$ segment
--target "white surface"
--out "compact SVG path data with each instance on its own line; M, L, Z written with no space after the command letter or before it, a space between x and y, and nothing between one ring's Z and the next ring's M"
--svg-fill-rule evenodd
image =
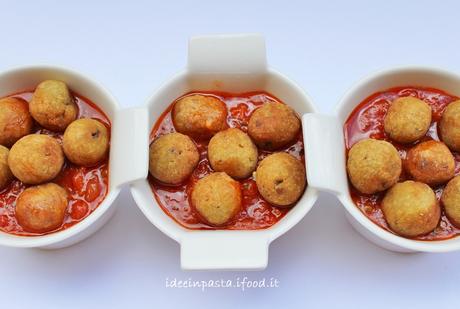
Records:
M280 1L276 4L265 1L229 1L219 4L215 1L195 1L182 5L174 2L123 4L106 3L41 1L25 3L1 1L0 6L0 71L17 65L45 62L73 67L103 83L124 106L141 105L160 84L185 65L187 40L191 35L226 32L262 32L266 37L269 63L305 88L313 98L321 112L331 112L341 95L357 80L371 71L392 65L411 64L437 65L460 73L458 15L460 4L450 1L431 5L426 1L385 1L379 4L359 2L311 4ZM250 273L180 272L178 245L151 225L135 206L128 192L124 190L118 200L120 208L111 221L97 234L80 244L60 251L40 251L0 248L1 267L0 274L1 308L55 308L108 307L112 308L221 307L299 307L408 308L454 307L459 305L460 253L438 254L398 254L379 249L358 235L346 221L339 203L334 197L324 194L306 218L290 231L271 245L267 271ZM280 288L241 291L236 289L165 289L165 278L192 279L232 279L239 276L254 279L275 277L280 280Z

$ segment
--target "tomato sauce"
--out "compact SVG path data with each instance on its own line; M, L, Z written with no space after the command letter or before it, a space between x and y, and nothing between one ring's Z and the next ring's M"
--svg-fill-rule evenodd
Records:
M381 92L372 95L359 104L353 111L345 123L344 128L345 143L347 152L357 141L367 138L372 138L385 140L393 144L398 151L403 161L403 167L407 152L411 148L418 143L429 140L439 140L438 129L438 123L446 106L459 98L450 95L440 90L431 88L409 87L397 87ZM400 97L406 96L413 96L422 100L431 106L432 110L432 122L428 131L424 137L415 143L403 145L391 140L384 131L384 119L392 101ZM381 203L384 196L385 192L368 195L359 192L349 183L351 197L359 209L370 219L381 227L391 232L381 209ZM443 212L437 228L429 234L414 238L420 240L439 240L451 238L460 234L460 230L451 224L446 216ZM460 153L452 152L454 156L456 164L455 175L460 174ZM445 185L441 185L433 188L439 202ZM400 182L411 178L403 171L400 177Z
M28 186L15 178L5 189L0 192L0 230L12 234L28 236L35 236L53 233L70 227L81 221L94 211L104 199L108 191L108 158L92 167L81 167L70 163L66 158L63 168L56 178L52 181L67 189L69 196L69 201L66 215L62 226L55 230L44 233L35 233L24 231L17 221L15 215L16 200L20 193L24 191ZM74 98L79 110L78 118L91 118L99 120L108 127L110 132L110 122L106 115L91 101L77 94L73 93ZM35 122L32 132L37 133L45 134L53 136L62 144L63 133L50 131L41 127ZM33 95L33 91L26 91L10 95L10 97L19 97L29 102Z
M232 222L223 227L216 228L201 221L199 215L189 202L189 197L194 184L200 179L213 172L212 168L207 157L207 148L209 140L195 140L200 155L200 159L197 167L189 179L184 183L178 186L168 186L157 181L149 173L149 183L156 199L163 211L181 225L190 229L214 229L247 230L265 229L273 225L281 219L289 210L275 207L264 200L258 191L256 183L252 176L240 181L242 192L242 210ZM233 94L213 92L211 93L195 92L184 95L199 94L209 96L213 96L223 101L228 109L227 122L230 128L238 128L247 133L249 117L254 110L266 103L275 101L280 102L275 97L263 92L254 92L235 95ZM171 116L171 111L176 101L182 98L181 96L166 109L152 129L150 137L150 142L162 135L175 131ZM302 135L300 131L296 140L290 145L279 150L289 153L297 158L304 164L304 148ZM273 152L258 149L259 153L258 162Z

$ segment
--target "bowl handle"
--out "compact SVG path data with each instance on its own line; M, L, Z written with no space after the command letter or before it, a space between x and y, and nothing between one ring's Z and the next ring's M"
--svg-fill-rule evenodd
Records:
M148 173L149 141L148 112L146 108L135 107L126 109L118 110L114 117L111 144L110 165L111 163L112 183L115 187L141 179L145 179Z
M302 116L302 122L306 156L308 185L319 190L327 191L336 194L347 192L347 181L345 165L345 151L343 139L342 126L336 117L318 114L309 113Z

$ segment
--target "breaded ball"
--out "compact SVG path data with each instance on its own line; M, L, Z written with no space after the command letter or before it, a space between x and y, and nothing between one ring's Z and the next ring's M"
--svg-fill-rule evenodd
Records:
M50 180L56 177L61 170L64 162L64 155L61 147L57 140L49 135L39 134L32 134L24 137L17 141L10 150L8 157L8 163L13 174L13 175L26 184L39 184Z
M33 125L33 121L29 111L29 103L21 98L11 97L0 99L0 144L10 148L17 140L26 135L31 133Z
M398 234L407 237L414 237L430 233L436 228L439 222L441 211L434 192L429 186L421 182L405 181L405 182L395 184L386 194L382 202L382 210L389 227Z
M224 172L217 172L208 175L196 182L192 190L191 199L192 205L204 220L211 225L220 226L225 224L232 220L241 209L242 200L242 196L239 182L235 181Z
M304 191L306 183L306 178L304 165L292 155L283 152L279 152L268 156L261 161L256 171L256 182L258 190L264 199L275 206L284 207L292 206L301 196Z
M183 182L192 174L199 161L199 153L195 144L189 137L180 133L169 133L158 138L150 145L149 156L149 170L152 176L163 183L175 185Z
M449 219L452 224L459 228L460 228L460 176L456 176L451 180L447 184L442 194L441 199L446 215Z
M362 193L371 194L386 190L397 182L402 171L402 161L396 148L388 142L374 139L364 139L353 145L348 153L347 168L348 175L351 182L356 189Z
M287 145L295 140L300 128L300 121L298 116L294 110L285 104L274 102L269 102L258 108L253 112L249 120L248 127L248 132L251 137L260 148L268 150L275 150Z
M231 128L217 133L210 141L208 147L208 158L213 169L218 172L225 172L230 176L239 179L249 177L255 169L257 164L258 154L257 148L248 135L239 129Z
M440 120L439 125L440 136L442 140L451 150L459 152L460 150L460 99L449 104L444 111Z
M66 129L63 136L63 149L66 156L72 163L82 166L91 166L96 164L106 157L109 147L109 135L108 130L105 125L97 120L84 118L73 121Z
M199 138L209 138L218 132L227 128L228 126L226 121L227 115L227 109L225 103L213 96L195 95L190 95L178 100L175 104L172 111L172 117L174 125L177 131L181 133Z
M432 186L438 185L448 181L449 180L454 177L455 169L455 163L453 155L445 144L441 142L430 140L419 144L409 150L405 163L406 170L414 180L425 183Z
M432 115L431 107L423 101L414 97L401 97L393 101L384 119L384 129L386 133L391 139L400 143L411 143L416 141L425 135L429 128L431 123Z
M18 197L16 204L15 214L18 222L25 231L42 233L54 230L60 227L63 223L65 217L68 201L68 195L66 190L62 187L53 183L48 183L43 185L33 186L28 188L21 193Z
M11 181L13 179L13 175L9 167L8 163L8 159L9 149L5 147L0 145L0 190L4 189Z
M30 112L33 118L42 126L47 129L60 132L65 130L68 125L77 118L78 108L67 86L64 82L55 80L47 80L40 83L36 88L29 105Z

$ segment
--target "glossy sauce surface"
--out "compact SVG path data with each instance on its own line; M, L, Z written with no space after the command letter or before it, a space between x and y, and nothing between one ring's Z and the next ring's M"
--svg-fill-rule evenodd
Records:
M57 177L52 181L67 189L69 196L69 201L66 214L63 225L56 230L45 233L32 233L24 231L17 221L15 215L16 200L19 194L29 186L16 179L15 179L3 190L0 193L0 230L12 234L33 236L48 234L65 229L74 225L82 220L95 210L105 197L108 191L108 158L92 167L80 167L70 163L66 158L63 168ZM74 98L79 110L78 118L91 118L99 120L107 126L110 133L110 121L102 111L93 103L89 100L83 97L73 93ZM62 144L62 139L63 133L59 133L50 131L41 127L35 122L32 132L35 133L47 134L53 136ZM9 96L22 98L29 102L33 95L33 91L25 91Z
M217 229L202 222L198 214L189 203L189 199L194 183L208 174L213 172L207 157L207 147L209 140L194 140L200 153L200 159L197 167L190 178L184 184L177 186L169 186L160 183L149 174L149 181L156 200L164 211L177 222L188 229ZM268 228L280 220L289 210L275 207L264 200L259 194L255 180L252 176L240 181L243 199L242 210L231 223L219 229L244 230L252 230ZM265 92L238 94L193 92L186 95L198 94L217 97L227 105L227 122L229 127L238 128L246 133L250 116L255 109L268 102L274 101L281 102ZM175 131L171 116L171 111L176 101L180 98L171 104L158 120L154 126L150 136L151 142L159 136ZM296 140L289 146L276 151L286 151L295 156L304 164L304 149L302 135L300 130ZM272 152L259 150L259 162Z
M347 120L344 126L345 143L347 152L357 141L367 138L372 138L385 140L393 144L398 151L403 161L403 167L407 152L411 148L420 142L433 139L439 141L438 128L438 121L440 121L442 114L448 104L459 99L440 90L429 88L407 87L398 87L377 93L367 98L356 107ZM391 140L384 132L384 118L392 102L399 97L404 97L406 96L413 96L422 100L429 104L432 109L432 122L430 128L425 136L415 143L402 145ZM358 191L349 182L350 193L354 202L365 215L374 222L386 230L391 231L388 226L381 209L381 202L386 192L369 195L363 194ZM432 232L426 235L421 236L414 238L420 240L440 240L450 238L460 234L460 230L451 224L443 212L437 228ZM460 153L452 152L454 156L456 164L455 175L460 174ZM439 201L446 184L433 188ZM410 179L403 169L400 181Z

